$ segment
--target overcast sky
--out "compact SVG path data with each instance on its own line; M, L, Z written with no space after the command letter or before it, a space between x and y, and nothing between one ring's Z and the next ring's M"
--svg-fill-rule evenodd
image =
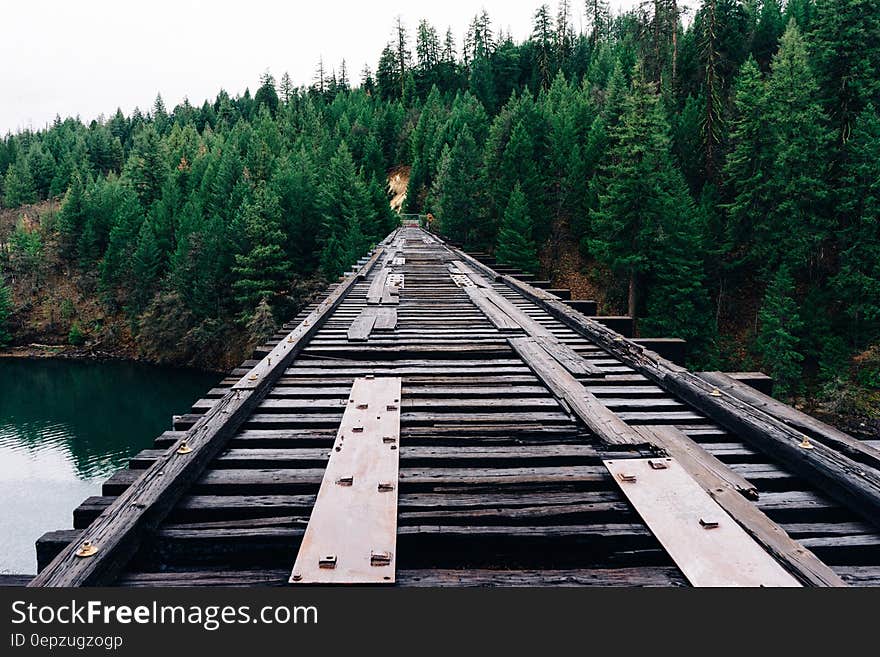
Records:
M0 134L29 127L40 129L58 114L90 120L102 114L109 117L119 106L128 115L136 105L147 111L160 92L169 111L186 96L197 106L223 88L233 95L257 87L260 74L268 69L278 80L286 70L297 85L310 83L320 55L328 66L338 66L344 57L353 80L357 81L365 63L374 69L383 45L389 40L396 17L401 16L412 32L419 19L426 18L442 33L451 25L459 46L470 19L483 7L488 11L496 28L509 29L517 41L530 33L532 15L541 0L486 0L477 3L458 0L312 0L307 2L255 0L153 0L147 3L118 0L3 0L0 6ZM584 2L573 0L574 26L579 29ZM633 6L637 0L610 0L614 9ZM549 2L555 13L556 0Z

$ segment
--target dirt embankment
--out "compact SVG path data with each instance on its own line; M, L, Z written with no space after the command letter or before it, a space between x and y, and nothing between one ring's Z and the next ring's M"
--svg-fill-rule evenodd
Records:
M390 203L392 210L402 212L404 204L406 200L406 195L410 177L411 167L407 165L400 165L391 170L388 177L388 191L391 198Z
M53 229L60 203L54 200L19 208L0 210L0 265L4 279L9 285L13 303L13 312L8 325L12 338L12 344L0 351L0 357L60 357L86 359L119 359L150 362L161 362L141 353L130 322L121 309L112 312L100 301L95 274L82 274L74 265L60 258L57 232ZM25 260L11 245L16 229L29 235L28 243L35 249ZM230 361L240 362L237 355L216 362L199 364L203 369L226 370Z

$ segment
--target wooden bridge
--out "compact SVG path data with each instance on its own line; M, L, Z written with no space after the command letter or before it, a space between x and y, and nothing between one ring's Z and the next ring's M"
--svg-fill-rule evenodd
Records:
M413 225L390 234L320 301L310 306L154 442L104 483L102 495L85 500L74 512L73 529L47 533L37 542L39 573L30 586L303 585L318 583L425 585L835 586L880 584L880 453L875 442L861 442L771 399L756 388L766 379L690 372L673 362L679 341L630 341L628 318L596 318L593 302L565 300L545 283L467 254Z

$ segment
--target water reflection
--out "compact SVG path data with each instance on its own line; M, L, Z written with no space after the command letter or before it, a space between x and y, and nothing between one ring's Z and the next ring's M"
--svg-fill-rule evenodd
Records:
M123 467L131 455L151 445L153 438L170 427L171 414L185 412L191 403L217 382L219 376L190 371L114 362L103 363L50 360L0 359L0 544L0 572L35 572L34 540L45 531L72 526L72 511L86 496L100 494L100 482L119 467Z

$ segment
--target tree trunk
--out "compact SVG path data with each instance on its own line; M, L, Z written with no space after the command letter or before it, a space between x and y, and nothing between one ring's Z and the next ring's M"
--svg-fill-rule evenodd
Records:
M637 274L635 270L630 271L628 290L628 315L632 318L634 327L636 321L637 291Z

